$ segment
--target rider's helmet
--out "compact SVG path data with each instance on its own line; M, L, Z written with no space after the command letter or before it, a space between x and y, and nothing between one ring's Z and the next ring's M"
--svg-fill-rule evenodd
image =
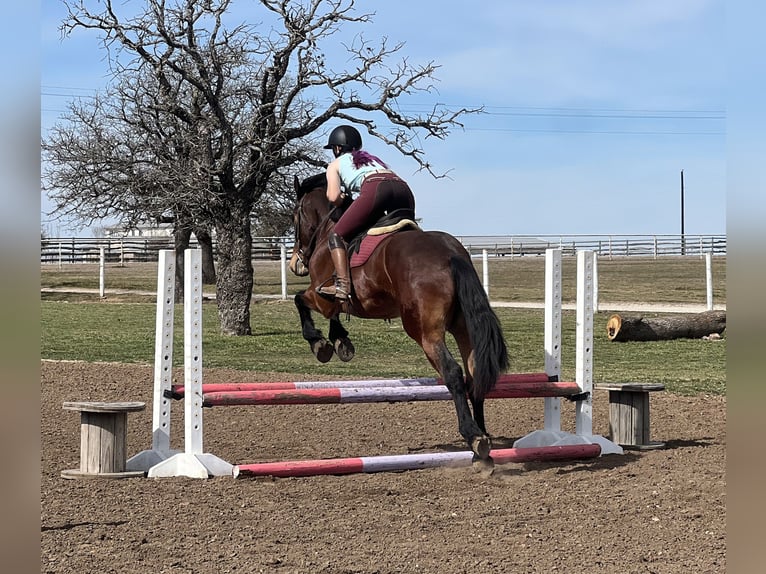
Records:
M341 153L360 149L362 146L362 139L358 130L352 126L348 125L341 125L332 130L329 136L327 145L323 149L332 149L336 146L341 146Z

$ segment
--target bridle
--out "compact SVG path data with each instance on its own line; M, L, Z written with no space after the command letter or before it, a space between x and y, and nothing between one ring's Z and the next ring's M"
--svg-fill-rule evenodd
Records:
M334 206L318 223L311 236L306 246L303 246L301 242L302 216L305 219L304 206L304 200L309 193L305 193L298 202L297 209L295 231L295 235L296 255L303 266L307 269L309 268L309 261L315 249L320 233L325 229L333 214L338 207Z

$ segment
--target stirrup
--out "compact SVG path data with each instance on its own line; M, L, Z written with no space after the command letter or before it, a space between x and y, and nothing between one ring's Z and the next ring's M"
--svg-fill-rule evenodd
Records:
M344 291L342 290L336 290L335 294L334 295L335 300L342 302L349 302L350 300L350 295Z
M343 287L337 279L334 283L328 285L324 285L316 288L317 293L323 296L333 298L339 301L350 301L350 293L345 289Z
M343 301L350 301L350 288L346 288L337 277L333 286L333 295L336 300Z

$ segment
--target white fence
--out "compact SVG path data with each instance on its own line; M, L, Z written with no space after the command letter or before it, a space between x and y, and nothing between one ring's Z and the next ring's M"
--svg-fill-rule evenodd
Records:
M711 254L716 255L726 255L727 245L726 235L559 235L517 236L461 236L457 237L473 255L486 250L489 256L510 256L543 255L547 249L560 249L563 255L573 255L579 251L593 251L600 257L614 257L637 256L650 257Z
M572 255L576 252L586 250L595 252L598 256L607 258L633 256L651 257L711 254L715 256L727 254L727 240L725 235L553 235L527 236L505 235L501 236L456 236L473 256L485 253L491 257L509 257L543 255L548 248L561 249L564 255ZM50 238L41 240L40 262L44 264L89 263L99 264L102 247L106 263L148 262L157 261L160 249L173 249L173 239L162 237L125 237L121 238ZM290 253L293 245L293 237L254 237L253 242L253 260L280 260L282 245ZM196 247L196 241L193 236L190 247Z
M106 263L153 262L158 261L159 250L174 249L173 237L125 237L121 238L51 238L42 240L40 262L44 264L89 263L99 263L101 249L103 249ZM252 259L257 260L279 260L281 256L281 249L284 244L291 251L293 242L292 238L266 237L268 238L254 238ZM195 249L198 245L196 239L192 236L189 247ZM213 246L215 251L216 245L214 241Z

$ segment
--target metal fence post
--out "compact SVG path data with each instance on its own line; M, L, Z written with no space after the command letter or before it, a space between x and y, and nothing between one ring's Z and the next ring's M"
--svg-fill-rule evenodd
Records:
M712 271L712 252L708 251L705 255L706 265L706 282L707 310L713 310L713 294Z
M286 267L287 263L286 258L286 247L283 242L280 246L280 256L281 278L282 296L282 300L287 300L287 288Z
M102 299L105 295L105 248L101 245L99 248L99 294Z

